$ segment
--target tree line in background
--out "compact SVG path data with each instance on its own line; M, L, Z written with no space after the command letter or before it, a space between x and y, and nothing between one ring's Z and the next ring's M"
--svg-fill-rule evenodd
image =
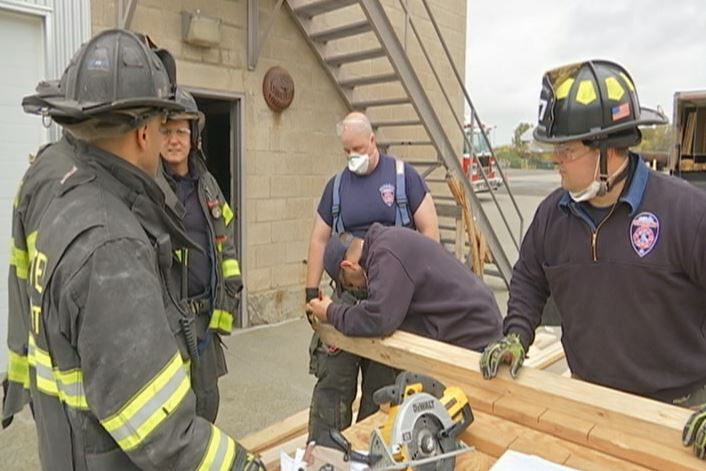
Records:
M511 144L496 147L494 151L497 159L504 164L512 168L525 168L552 169L553 165L550 152L542 152L535 149L524 135L534 126L527 122L522 122L514 129ZM642 129L643 138L641 144L633 149L636 153L643 153L655 158L661 163L665 163L673 143L673 129L671 125L657 126Z

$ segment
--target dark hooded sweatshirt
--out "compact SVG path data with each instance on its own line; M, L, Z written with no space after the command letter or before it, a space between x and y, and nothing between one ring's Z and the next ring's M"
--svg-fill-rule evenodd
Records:
M390 335L397 329L478 351L501 336L501 316L493 294L485 284L440 244L413 230L397 227L385 227L376 223L367 231L360 263L368 275L368 298L356 305L331 304L327 311L328 320L336 329L349 336L373 337Z

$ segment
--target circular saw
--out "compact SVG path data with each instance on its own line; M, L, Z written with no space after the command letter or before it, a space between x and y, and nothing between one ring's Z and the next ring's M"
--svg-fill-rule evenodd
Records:
M441 383L427 376L403 371L397 378L395 384L376 391L373 398L377 405L389 403L388 419L382 427L376 428L372 431L369 453L371 470L399 470L412 469L418 471L450 471L454 469L456 456L473 450L458 439L459 435L473 422L473 416L466 394L458 387L446 387Z

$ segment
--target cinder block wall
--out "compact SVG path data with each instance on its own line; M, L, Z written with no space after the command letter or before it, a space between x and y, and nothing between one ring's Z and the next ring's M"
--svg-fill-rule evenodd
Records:
M304 282L308 242L315 209L326 181L346 164L335 131L335 123L343 117L347 110L336 89L285 8L276 13L274 25L264 43L255 70L250 72L247 67L247 2L243 0L138 0L131 29L149 34L157 44L170 50L177 58L179 83L184 85L243 95L244 149L243 178L234 185L244 185L244 252L241 256L248 296L248 325L276 322L302 315ZM445 32L460 71L464 70L465 38L465 0L431 0L432 9ZM181 10L197 10L204 15L221 18L222 43L216 48L198 48L181 41ZM262 97L262 80L266 71L275 64L287 68L295 81L295 96L292 105L282 113L271 112ZM91 0L93 33L116 26L116 0ZM410 55L433 99L444 99L436 95L434 79L424 66L425 61L420 52L410 48ZM398 0L383 0L384 4L401 35L403 22ZM263 32L277 0L260 0L260 27ZM461 117L464 109L458 90L453 99L457 105L456 114ZM417 0L408 0L413 15L421 11ZM429 25L422 21L423 33L431 38ZM433 50L440 55L438 43ZM444 80L451 77L447 69ZM442 115L445 122L452 122Z

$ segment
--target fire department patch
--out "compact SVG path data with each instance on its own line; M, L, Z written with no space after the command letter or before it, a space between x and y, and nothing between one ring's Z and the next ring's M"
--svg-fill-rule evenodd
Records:
M390 184L383 184L379 189L383 202L389 207L391 207L395 200L395 187Z
M630 229L630 237L633 248L641 258L650 253L657 243L659 235L660 224L658 219L653 213L647 212L642 212L633 218Z

